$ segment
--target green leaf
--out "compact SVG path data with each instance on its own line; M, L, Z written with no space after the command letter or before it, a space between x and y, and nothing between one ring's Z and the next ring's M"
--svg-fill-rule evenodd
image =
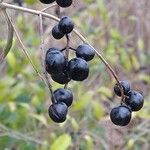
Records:
M85 138L87 145L86 144L87 150L94 150L94 145L93 140L90 136L87 135L83 138Z
M136 56L135 55L131 55L132 61L135 68L136 69L138 70L140 67L140 65Z
M121 40L122 38L122 37L117 29L111 28L110 31L110 33L113 39L117 40Z
M35 0L25 0L26 3L30 5L33 5L34 4L38 2Z
M139 50L142 50L144 47L144 43L143 39L139 38L137 42L137 43Z
M107 97L111 97L113 93L112 94L112 90L108 88L103 86L104 87L100 87L98 90L99 93Z
M1 64L9 52L12 46L13 40L13 31L14 31L10 21L7 14L5 10L2 10L3 13L7 22L8 30L8 34L6 46L4 48L2 53L0 53L0 64Z
M63 134L59 136L52 144L50 150L67 150L68 148L71 144L71 138L69 134Z
M69 119L74 130L77 131L79 130L79 126L77 122L74 118L70 117Z
M84 109L85 108L86 108L89 103L90 99L91 101L92 96L92 92L89 92L80 96L78 96L79 99L75 102L73 108L75 111Z
M47 121L44 115L32 114L30 114L30 116L38 120L43 124L46 126L48 125Z
M16 59L14 53L12 53L11 50L7 56L7 61L9 65L13 68L15 68L17 63L16 64Z
M129 139L127 143L127 148L128 150L132 150L135 142L134 139Z
M98 119L102 118L104 115L104 109L102 105L96 101L92 101L92 105L93 111L92 112L95 118Z

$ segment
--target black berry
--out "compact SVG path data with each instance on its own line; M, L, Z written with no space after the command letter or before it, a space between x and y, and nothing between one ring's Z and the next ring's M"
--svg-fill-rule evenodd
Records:
M121 106L113 108L110 114L111 121L116 125L121 126L126 126L128 123L129 125L129 123L131 119L132 114L130 108L129 108L126 106L121 105Z
M89 61L93 59L95 54L95 53L94 49L87 44L83 44L79 46L76 50L76 56L82 58L87 61Z
M51 77L54 81L60 84L64 84L68 83L71 79L67 73L68 72L61 72L63 73L56 74L52 74Z
M68 107L72 104L73 100L73 95L71 91L67 89L59 88L61 89L56 89L58 90L54 91L54 96L56 101L59 102L64 102Z
M72 4L72 0L56 0L56 3L61 7L68 7Z
M55 25L52 30L52 36L56 39L60 39L65 35L61 32L60 31L58 28L58 25Z
M138 111L142 108L144 103L144 99L143 94L142 96L139 92L135 91L130 91L127 95L126 101L125 99L127 105L131 108L132 111Z
M84 60L80 58L74 58L70 60L68 64L68 71L69 75L71 78L72 79L76 81L82 81L88 77L89 72L89 68L88 63Z
M73 30L74 26L74 24L70 17L64 16L66 17L61 18L61 19L58 25L59 30L64 34L68 34L69 33Z
M120 83L123 88L124 94L127 95L130 90L130 83L129 85L128 81L120 81ZM121 96L121 92L118 84L117 83L114 87L114 91L116 95Z
M45 60L46 64L46 71L51 74L63 73L61 72L63 72L65 68L67 63L66 59L64 55L59 49L55 48L51 48L47 51Z
M45 4L49 4L55 1L56 0L40 0L40 2Z
M68 108L66 104L62 102L57 102L59 103L54 103L50 106L48 110L50 118L55 122L60 123L64 122L66 120L66 116L68 111Z

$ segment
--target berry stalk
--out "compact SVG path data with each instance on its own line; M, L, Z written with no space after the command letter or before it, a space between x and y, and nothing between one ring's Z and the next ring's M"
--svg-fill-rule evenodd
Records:
M69 49L70 39L68 34L66 34L67 43L66 46L66 58L68 61L69 53ZM66 89L68 85L68 83L66 83L64 87Z
M46 82L46 83L50 92L50 95L52 99L54 99L55 102L55 100L53 97L53 94L52 85L51 85L48 77L47 72L45 68L46 68L45 65L46 65L45 62L45 55L44 44L43 29L43 23L42 16L40 13L39 17L40 23L40 29L41 43L40 47L42 52L42 62L41 66L42 64L43 74L45 78Z

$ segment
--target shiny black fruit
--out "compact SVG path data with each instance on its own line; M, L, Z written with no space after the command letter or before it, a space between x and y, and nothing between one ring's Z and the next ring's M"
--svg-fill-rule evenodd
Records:
M70 17L64 16L66 17L62 17L58 25L59 30L64 34L66 34L70 33L73 29L74 28L74 24Z
M61 73L63 72L65 68L67 63L66 59L64 55L59 49L55 48L51 48L47 51L45 59L46 65L46 71L51 74L56 74Z
M72 79L76 81L82 81L88 77L89 72L89 68L88 63L84 60L80 58L75 58L71 59L68 63L68 73L71 78Z
M66 104L62 102L57 102L59 103L54 103L49 107L48 112L50 117L54 122L61 123L65 121L66 119L67 114L68 110L68 108Z
M95 53L94 49L87 44L83 44L79 46L76 50L76 56L82 58L87 61L89 61L93 59L95 54Z
M68 7L72 4L72 0L56 0L56 3L61 7Z
M54 96L56 101L59 102L64 102L68 107L72 104L73 100L73 95L71 91L67 89L60 88L55 91L54 92Z
M142 96L139 92L135 91L130 91L127 95L126 101L125 99L127 105L131 108L132 111L138 111L142 108L144 103L144 99L143 94Z
M56 0L40 0L41 3L48 4L52 3Z
M61 33L58 27L58 25L55 25L52 30L52 36L56 39L61 39L64 35L62 32Z
M54 81L60 84L64 84L68 83L71 79L67 73L68 72L61 72L63 73L56 74L52 74L51 77Z
M121 105L121 106L113 108L110 114L111 121L116 125L120 126L124 126L128 125L131 119L132 114L130 108L129 108L126 106Z
M130 83L129 85L128 81L120 81L120 83L123 88L124 94L127 95L130 90ZM118 84L117 83L114 87L114 91L116 95L121 96L121 92Z

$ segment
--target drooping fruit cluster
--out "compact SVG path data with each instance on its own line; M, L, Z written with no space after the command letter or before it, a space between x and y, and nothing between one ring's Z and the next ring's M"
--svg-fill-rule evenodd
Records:
M86 79L88 77L89 73L89 66L87 61L89 61L93 59L95 55L95 52L93 48L86 44L79 45L76 49L72 48L75 52L76 54L76 58L72 58L71 60L68 60L68 58L64 53L63 51L67 51L71 50L71 48L67 46L70 43L67 43L65 48L62 50L58 48L54 47L50 48L46 53L45 60L46 71L50 74L51 78L56 82L60 84L66 84L72 80L77 81L82 81ZM68 110L68 107L71 106L73 99L73 95L71 91L67 89L62 89L62 88L55 91L54 92L52 100L53 104L49 107L49 115L52 120L59 123L65 121ZM52 36L56 39L60 39L64 36L69 37L68 34L72 32L74 25L73 21L69 17L65 16L60 19L59 23L52 28Z
M130 84L126 81L120 81L120 85L122 86L125 97L124 103L119 106L112 109L110 115L111 121L116 125L122 126L126 126L130 122L132 114L132 111L138 111L143 107L144 101L143 95L138 92L131 89ZM117 83L114 87L114 91L117 96L121 97L121 91L118 84Z
M52 100L53 99L55 99L51 101L55 102L49 107L48 112L50 117L54 122L61 123L65 121L66 119L67 113L68 111L68 107L71 106L71 105L73 101L73 95L71 91L67 89L60 88L56 90L55 89L53 96Z
M87 44L84 44L80 45L75 49L71 47L70 46L68 41L69 37L68 35L72 32L74 28L74 24L70 17L66 16L60 19L59 23L52 28L52 35L55 39L59 40L65 36L66 36L67 40L66 48L60 49L56 47L53 47L48 50L47 51L45 57L45 67L46 71L50 74L51 78L56 82L60 84L65 84L65 88L60 88L54 91L52 97L52 104L49 108L48 110L50 118L55 122L60 123L64 122L66 119L67 114L68 110L68 107L70 107L73 101L73 95L71 91L67 89L66 90L67 85L71 80L78 81L82 81L86 79L88 77L89 73L89 68L88 61L92 60L93 59L95 55L95 51L92 47ZM115 125L123 126L127 125L130 121L132 116L132 111L138 111L143 107L144 99L142 95L138 92L133 90L131 90L130 85L127 81L120 81L120 85L122 86L123 92L125 97L122 100L122 102L120 106L113 108L110 114L110 117L112 121ZM73 1L74 0L40 0L42 3L47 4L53 3L54 1L61 7L70 7ZM120 97L121 97L122 93L118 84L116 84L114 88L114 93ZM74 58L70 60L68 60L68 56L69 50L74 50L76 54L76 58ZM64 55L63 51L66 51L66 55Z
M55 1L56 1L57 4L61 7L67 7L71 6L72 2L72 0L40 0L40 2L44 3L45 4L49 4L54 2Z
M70 17L66 16L65 16L61 18L58 24L53 27L52 32L52 36L56 39L60 39L65 35L71 33L74 27L74 24Z

